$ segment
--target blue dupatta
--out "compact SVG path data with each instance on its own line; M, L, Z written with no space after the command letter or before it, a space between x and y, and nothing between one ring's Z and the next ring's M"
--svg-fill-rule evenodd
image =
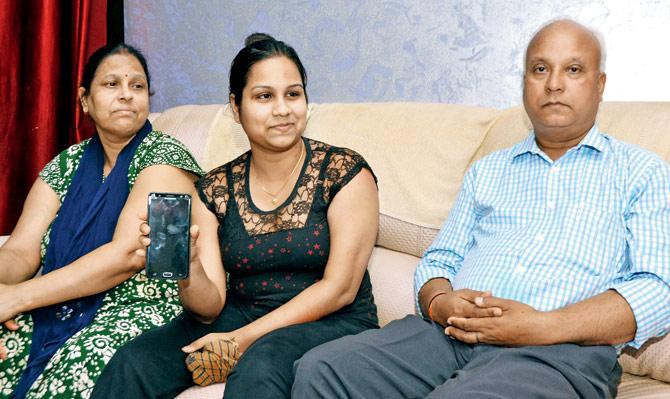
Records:
M85 150L62 205L53 224L47 249L42 273L46 274L68 265L81 257L112 240L118 218L129 194L128 173L130 163L139 145L153 129L148 120L131 141L122 149L113 168L103 182L104 150L97 133L93 136ZM92 322L103 300L105 292L37 309L32 311L33 329L31 348L27 365L13 394L12 398L23 398L33 383L42 372L53 355L69 338Z

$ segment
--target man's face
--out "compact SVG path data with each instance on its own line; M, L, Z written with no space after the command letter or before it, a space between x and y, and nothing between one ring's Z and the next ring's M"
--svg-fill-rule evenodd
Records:
M600 53L598 41L591 33L578 25L568 22L557 22L541 30L531 42L527 52L524 79L524 105L537 135L541 135L559 140L569 140L584 134L591 128L594 122L605 85L605 74L599 71Z

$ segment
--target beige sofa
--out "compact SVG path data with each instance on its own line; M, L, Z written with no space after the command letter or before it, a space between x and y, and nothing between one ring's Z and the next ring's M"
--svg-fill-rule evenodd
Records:
M493 151L510 146L524 138L531 128L522 107L499 110L443 104L397 103L365 103L361 104L311 104L306 136L356 150L368 160L379 179L380 211L380 227L378 239L369 267L381 325L414 312L412 277L419 258L430 243L448 214L459 190L464 173L473 162ZM210 169L232 159L248 149L248 141L238 125L234 122L229 107L224 105L188 105L170 109L152 117L156 128L175 135L190 147L205 169ZM607 103L602 106L599 121L601 129L621 139L650 149L670 162L670 103ZM619 393L619 398L670 398L670 385L658 380L670 381L670 338L653 344L634 356L623 354L620 360L626 372ZM223 386L219 385L202 388L194 387L181 394L179 398L220 398Z
M412 280L414 270L422 253L431 242L451 208L465 172L473 162L493 151L510 146L524 138L530 129L530 124L521 107L500 110L443 104L399 103L366 103L362 104L311 104L306 136L356 150L368 160L379 179L380 211L380 227L377 244L370 261L369 267L381 325L414 312ZM239 125L235 124L228 105L182 105L151 116L156 129L175 135L190 148L206 171L230 160L248 149L248 143ZM670 161L670 103L607 103L602 106L599 119L601 129L623 140L645 147ZM622 355L620 361L626 372L619 389L619 398L670 398L670 384L661 381L670 381L670 338L656 341L636 353ZM204 388L194 387L180 394L177 398L221 398L223 383Z

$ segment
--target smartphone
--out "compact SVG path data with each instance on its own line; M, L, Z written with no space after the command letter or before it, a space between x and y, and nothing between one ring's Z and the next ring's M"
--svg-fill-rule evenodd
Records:
M191 198L189 194L177 193L157 193L153 192L148 195L148 223L151 230L149 236L151 240L146 252L146 273L150 278L171 279L184 279L188 277L189 271L190 247L190 233Z

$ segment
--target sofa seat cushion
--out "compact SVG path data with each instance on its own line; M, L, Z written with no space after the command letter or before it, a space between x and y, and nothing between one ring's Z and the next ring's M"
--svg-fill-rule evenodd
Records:
M218 383L203 387L198 386L194 386L184 391L177 396L176 395L176 399L222 399L225 387L225 383Z
M624 373L618 389L617 399L665 399L670 398L670 384L645 377L636 376L626 373Z

